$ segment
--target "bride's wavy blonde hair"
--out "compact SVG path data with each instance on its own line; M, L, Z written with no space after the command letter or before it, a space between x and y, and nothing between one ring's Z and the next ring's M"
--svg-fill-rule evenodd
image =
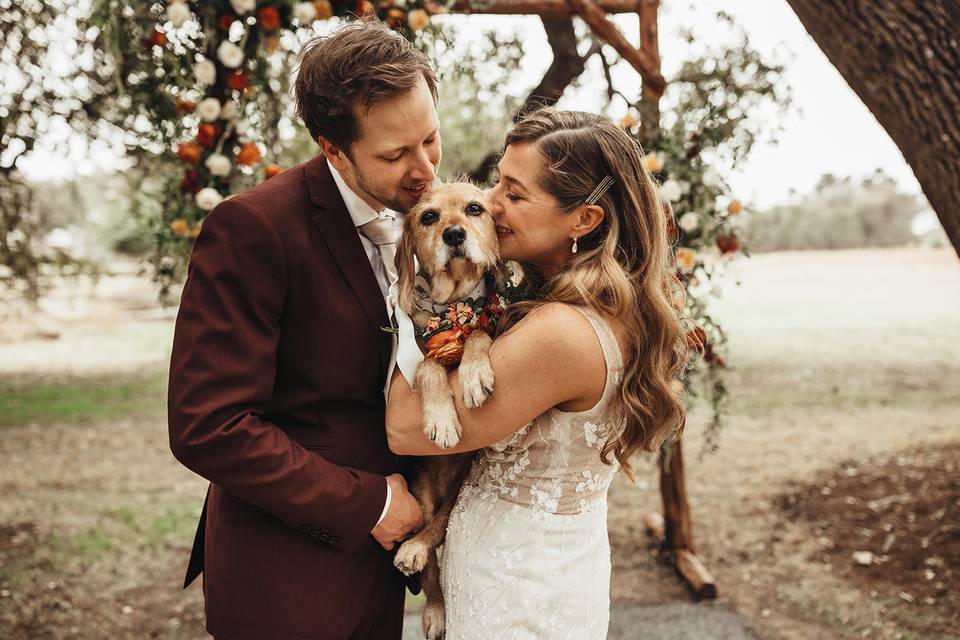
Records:
M504 148L515 144L534 143L545 160L546 169L538 178L539 186L556 199L565 215L577 209L608 174L615 182L596 203L605 211L604 220L594 231L578 239L578 250L555 277L545 281L533 265L523 265L534 300L512 304L503 317L498 331L506 330L534 309L550 302L586 305L623 323L628 333L628 352L624 354L624 373L615 408L618 426L605 442L600 456L607 463L611 453L629 474L629 457L637 450L658 451L665 441L682 433L686 415L677 382L687 362L688 350L681 328L680 312L671 304L678 285L666 227L666 216L654 180L644 166L639 144L607 118L593 114L542 108L523 117L508 134Z

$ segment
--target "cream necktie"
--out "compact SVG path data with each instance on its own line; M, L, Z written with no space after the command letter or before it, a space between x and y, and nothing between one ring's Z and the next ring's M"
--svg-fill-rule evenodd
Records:
M393 216L383 216L358 227L358 231L377 246L388 280L387 289L397 281L397 273L395 263L396 246L395 229L395 222Z

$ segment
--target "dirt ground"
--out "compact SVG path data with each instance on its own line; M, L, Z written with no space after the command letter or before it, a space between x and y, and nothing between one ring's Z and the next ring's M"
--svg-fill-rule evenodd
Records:
M705 409L695 406L685 438L686 472L698 553L716 578L722 602L749 620L764 639L959 638L958 466L960 454L960 261L948 250L889 250L767 254L731 266L722 298L713 307L731 336L728 378L731 395L717 453L701 458ZM40 320L8 313L0 329L0 638L203 638L200 586L178 589L206 484L172 460L166 442L163 389L173 314L155 307L149 282L128 275L56 292ZM689 596L643 532L642 515L660 506L654 459L638 458L636 485L620 476L610 491L610 529L614 557L613 596L618 602L650 604L689 601Z

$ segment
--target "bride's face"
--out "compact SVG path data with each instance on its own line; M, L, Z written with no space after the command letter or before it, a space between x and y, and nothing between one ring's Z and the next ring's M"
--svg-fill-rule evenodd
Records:
M558 202L551 194L541 189L537 178L548 168L535 143L518 143L507 147L498 167L499 181L488 193L494 205L494 212L501 259L533 263L548 277L556 273L571 255L572 235L577 216L562 213Z

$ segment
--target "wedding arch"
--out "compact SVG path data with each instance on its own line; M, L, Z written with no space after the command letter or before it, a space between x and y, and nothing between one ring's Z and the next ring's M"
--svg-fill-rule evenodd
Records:
M647 167L659 179L671 237L676 245L677 273L686 290L676 299L693 321L686 333L688 344L700 353L685 386L690 394L704 393L714 409L707 433L715 436L726 391L722 377L725 334L707 311L707 293L726 259L743 252L736 228L743 208L704 153L737 138L740 152L748 149L754 136L744 129L746 96L771 96L778 69L744 53L736 61L749 79L739 79L730 62L689 64L671 81L692 87L667 126L663 123L660 103L668 84L661 71L657 27L660 0L454 0L442 5L429 0L325 0L170 0L136 4L121 0L97 0L91 17L103 62L116 86L102 117L131 134L128 149L145 177L161 185L150 200L163 203L148 217L156 247L151 264L162 293L182 277L192 244L207 212L223 199L281 173L282 142L277 135L284 98L289 92L289 62L317 21L373 14L422 47L435 17L445 13L540 16L555 59L517 113L536 103L556 104L566 87L583 72L588 57L600 54L610 97L619 96L631 106L619 124L643 145ZM663 514L648 514L645 524L696 598L717 597L714 579L697 556L684 478L683 442L678 440L660 452L659 463ZM636 100L616 90L609 69L619 60L627 61L641 78L641 92ZM627 13L638 16L641 41L634 47L608 16ZM585 55L578 53L573 17L580 17L592 30L593 45ZM479 182L487 180L492 153L472 173ZM618 56L612 63L604 53L608 45Z

